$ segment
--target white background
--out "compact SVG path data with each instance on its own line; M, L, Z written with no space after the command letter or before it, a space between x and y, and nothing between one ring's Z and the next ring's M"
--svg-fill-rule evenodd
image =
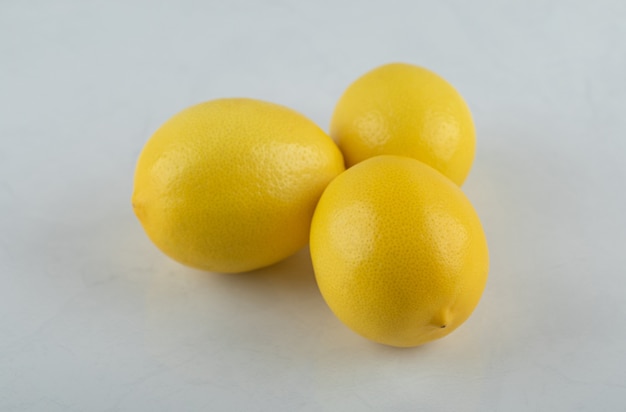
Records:
M101 1L95 2L1 0L0 5L0 411L256 411L617 411L626 409L626 4L622 1L351 1ZM163 256L147 239L130 207L134 163L145 141L169 116L194 103L227 96L256 97L290 106L327 128L335 102L348 84L367 70L394 60L428 66L452 82L468 101L476 120L478 144L474 167L464 187L483 221L491 251L490 279L479 307L464 326L443 340L414 349L396 349L370 343L336 321L317 291L307 250L271 268L244 275L209 274L185 268Z

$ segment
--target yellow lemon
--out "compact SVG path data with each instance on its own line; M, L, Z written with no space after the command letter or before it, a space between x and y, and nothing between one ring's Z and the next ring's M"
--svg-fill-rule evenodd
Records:
M463 183L470 170L475 155L475 130L470 110L460 94L442 77L424 68L408 64L394 63L379 67L365 74L350 85L339 100L332 117L330 134L338 143L345 157L348 167L373 156L385 154L413 157L435 168L459 185Z
M132 202L134 210L149 237L165 254L186 265L206 270L224 272L242 272L273 264L294 253L307 243L312 215L317 201L327 184L344 169L342 156L332 139L310 120L295 111L276 104L250 99L233 99L216 100L196 105L177 114L160 127L143 148L136 167Z
M329 184L319 201L312 222L310 248L316 278L323 297L338 318L357 333L376 342L399 347L415 346L447 335L463 323L478 303L486 283L489 265L487 244L481 224L470 202L454 183L432 168L416 160L406 157L384 155L369 159L347 170Z

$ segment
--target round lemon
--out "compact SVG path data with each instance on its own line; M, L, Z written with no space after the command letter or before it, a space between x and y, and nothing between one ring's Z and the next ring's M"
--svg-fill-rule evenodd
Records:
M332 139L310 120L295 111L276 104L250 99L233 99L216 100L196 105L177 114L160 127L143 148L136 167L132 205L148 236L165 254L188 266L217 272L242 272L273 264L294 253L307 243L312 215L317 201L327 184L344 169L342 156Z
M348 167L376 155L388 154L412 157L425 163L438 170L459 185L463 183L470 170L475 155L475 130L470 110L460 94L444 79L435 73L424 68L404 63L394 63L379 67L365 74L349 86L340 99L333 114L329 133L338 143L344 155Z
M480 221L468 199L454 183L432 168L416 160L406 157L384 155L369 159L347 170L329 184L319 201L312 222L310 248L316 279L324 299L338 318L357 333L376 342L399 347L415 346L447 335L464 322L478 303L486 283L489 265L487 244Z

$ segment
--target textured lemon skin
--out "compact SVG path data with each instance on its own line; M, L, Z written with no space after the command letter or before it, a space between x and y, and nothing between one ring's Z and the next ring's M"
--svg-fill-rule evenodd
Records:
M317 282L324 299L338 318L354 331L373 341L399 347L416 346L449 334L468 318L478 303L486 283L489 264L487 244L480 221L468 199L454 183L432 168L412 158L387 155L369 159L347 170L328 185L317 206L312 223L310 249Z
M276 104L250 99L218 99L193 106L170 118L149 140L140 154L136 168L132 201L134 210L149 237L166 255L188 266L218 272L243 272L270 265L294 253L307 243L312 215L317 201L327 184L344 169L342 155L332 139L310 120L295 111Z
M466 102L450 83L435 73L424 68L404 63L391 63L377 68L365 74L350 85L338 101L331 120L330 134L343 152L348 167L373 156L384 154L401 155L415 158L438 170L460 186L469 174L474 158L476 141L474 123Z

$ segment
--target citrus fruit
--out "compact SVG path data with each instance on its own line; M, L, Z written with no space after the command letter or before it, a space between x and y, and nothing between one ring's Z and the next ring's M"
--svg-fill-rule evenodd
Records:
M294 253L307 243L312 215L317 201L327 184L344 169L342 156L332 139L310 120L293 110L276 104L250 99L231 98L215 100L193 106L177 114L160 127L148 141L140 154L136 168L132 203L135 213L150 239L167 255L188 266L217 272L242 272L273 264Z
M415 346L447 335L464 322L476 306L484 289L488 272L488 250L481 223L468 199L453 182L434 169L414 159L399 156L383 155L366 160L347 170L330 183L319 200L312 222L310 248L316 279L324 299L338 318L357 333L376 342L399 347Z
M475 130L470 110L460 94L444 79L435 73L422 67L401 63L392 63L377 68L365 74L350 85L338 101L331 120L330 134L337 142L344 155L348 167L375 155L388 154L412 157L425 163L438 170L460 186L469 173L474 158L475 148Z

